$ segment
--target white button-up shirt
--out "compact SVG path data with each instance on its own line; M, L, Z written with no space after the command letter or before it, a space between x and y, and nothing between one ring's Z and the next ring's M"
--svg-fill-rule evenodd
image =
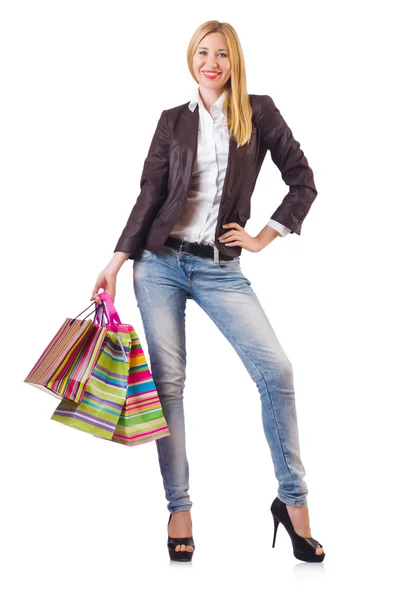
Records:
M215 234L220 200L224 183L228 159L229 145L229 135L226 117L222 110L225 95L225 91L210 108L211 115L204 106L197 85L188 108L193 112L198 102L199 108L199 121L197 147L197 153L190 187L187 200L180 216L170 233L172 237L180 238L190 242L215 245ZM290 233L290 229L274 220L270 219L267 224L284 236Z

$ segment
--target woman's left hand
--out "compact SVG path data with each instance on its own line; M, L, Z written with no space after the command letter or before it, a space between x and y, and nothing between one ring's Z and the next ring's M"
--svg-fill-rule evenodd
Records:
M262 248L260 241L255 237L250 236L245 230L242 226L237 223L228 223L224 225L225 229L229 228L233 228L232 230L221 235L218 239L220 242L225 244L225 246L239 246L243 248L252 252L259 252Z

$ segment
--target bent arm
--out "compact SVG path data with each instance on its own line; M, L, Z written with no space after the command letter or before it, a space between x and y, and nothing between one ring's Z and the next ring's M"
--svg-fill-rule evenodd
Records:
M317 195L317 191L314 181L313 172L308 163L307 159L298 142L294 137L291 130L269 95L260 96L260 130L261 144L265 151L269 150L273 161L280 170L282 178L290 189L279 206L271 216L271 220L276 221L287 228L292 232L300 235L302 223L308 213L313 202Z

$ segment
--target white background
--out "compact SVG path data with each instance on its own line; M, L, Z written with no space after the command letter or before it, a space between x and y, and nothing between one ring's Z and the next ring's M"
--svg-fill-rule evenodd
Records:
M248 594L256 598L343 598L362 591L392 598L395 527L395 352L396 120L396 96L392 89L396 53L391 2L199 2L37 1L15 1L0 4L0 51L2 326L2 406L1 581L7 600L26 598L215 598ZM187 69L186 52L191 35L202 22L212 19L227 21L237 29L246 59L249 93L270 94L300 143L314 172L318 194L300 234L277 239L257 255L243 250L241 264L293 365L302 455L307 474L312 535L323 544L327 556L320 566L295 560L287 532L280 527L275 549L271 549L273 524L269 508L278 488L262 427L258 391L233 348L193 301L187 304L187 376L185 408L194 536L197 548L191 564L170 563L166 546L168 513L154 442L131 448L109 443L49 420L58 401L22 382L66 317L74 317L88 306L96 277L108 262L138 194L142 166L161 111L189 101L196 84ZM256 236L288 191L268 154L257 182L247 232ZM133 290L132 261L126 262L118 275L116 305L123 321L134 326L148 352Z

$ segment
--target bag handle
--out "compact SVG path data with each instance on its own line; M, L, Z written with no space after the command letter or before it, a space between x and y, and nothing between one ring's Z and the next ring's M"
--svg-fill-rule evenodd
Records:
M86 319L92 314L95 312L94 323L96 319L99 323L98 314L99 310L102 306L98 304L94 310L81 320L80 327L81 327L85 319ZM81 315L87 310L97 303L95 301L85 309L76 317L69 322L69 326L72 326L73 324L78 318ZM100 325L103 326L103 312L101 316L101 321Z
M102 299L103 304L100 304L95 301L69 322L70 327L77 319L81 315L94 305L96 305L95 309L81 320L80 327L86 319L95 312L94 322L104 327L103 321L104 313L108 322L106 326L113 331L117 331L117 324L122 324L113 302L109 295L105 291L97 295Z
M118 314L111 298L106 292L103 292L97 295L102 299L102 305L98 305L101 310L102 308L102 316L104 312L108 322L107 328L113 331L117 332L117 325L122 325L121 320ZM95 320L98 321L98 314L96 314Z
M106 292L103 292L97 295L102 299L102 304L98 306L102 309L102 316L104 312L108 321L107 328L115 332L117 338L119 342L120 346L125 362L129 363L129 356L125 351L123 342L117 332L118 327L116 326L122 324L119 316L116 310L112 300ZM98 316L95 317L98 318Z
M102 292L97 295L103 300L105 304L105 308L106 308L109 314L109 316L111 320L116 322L121 325L121 321L113 302L111 298L106 292Z

